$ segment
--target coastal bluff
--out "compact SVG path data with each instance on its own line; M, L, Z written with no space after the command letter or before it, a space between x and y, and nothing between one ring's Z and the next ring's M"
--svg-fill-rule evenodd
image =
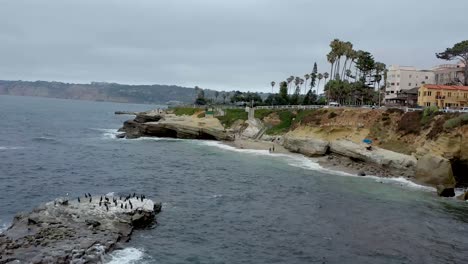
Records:
M28 213L21 213L15 216L12 224L7 230L0 234L0 264L13 263L33 263L37 264L48 263L102 263L104 255L122 246L122 243L127 242L135 228L145 228L155 223L155 215L161 211L161 204L141 196L133 194L125 197L119 197L110 195L98 196L88 195L70 200L66 198L59 198L41 205L37 207Z
M163 137L187 139L203 139L225 141L229 141L233 140L233 136L227 132L217 118L201 118L189 116L177 116L173 114L161 113L141 112L143 113L137 113L135 118L124 122L123 127L119 129L120 134L116 137L132 139L143 137Z

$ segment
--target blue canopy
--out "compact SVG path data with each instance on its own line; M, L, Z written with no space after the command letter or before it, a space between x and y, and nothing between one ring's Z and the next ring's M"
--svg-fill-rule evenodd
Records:
M372 140L371 139L367 139L367 138L362 141L367 144L371 144L372 142Z

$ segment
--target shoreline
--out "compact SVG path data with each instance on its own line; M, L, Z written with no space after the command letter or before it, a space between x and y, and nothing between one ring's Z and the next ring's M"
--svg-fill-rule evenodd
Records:
M347 157L334 154L330 154L318 157L310 157L300 153L296 153L288 150L278 143L261 140L255 140L243 138L232 141L217 141L223 144L229 146L239 149L250 150L261 150L268 151L273 146L275 146L275 151L270 153L273 154L300 155L300 156L311 160L327 171L348 174L349 176L360 177L366 177L378 179L391 179L395 180L402 179L418 187L432 192L436 192L436 188L417 182L408 177L391 175L388 171L375 165L362 162L356 162ZM361 171L366 171L365 175L359 175Z

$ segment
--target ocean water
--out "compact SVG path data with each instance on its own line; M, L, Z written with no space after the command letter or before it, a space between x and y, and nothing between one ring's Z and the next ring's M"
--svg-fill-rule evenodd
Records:
M355 177L342 173L325 170L312 160L298 155L270 154L266 151L240 150L212 141L143 138L135 140L121 140L114 137L116 131L129 116L116 116L112 113L117 110L139 111L157 107L150 105L137 105L38 98L0 96L0 119L3 124L0 130L0 229L7 227L16 213L30 210L36 205L67 194L73 197L89 192L94 194L117 193L143 193L157 201L163 201L163 211L158 217L158 224L151 228L134 232L132 239L124 248L106 256L106 263L465 263L468 256L468 203L437 197L432 189L416 185L401 179L388 180L375 177Z

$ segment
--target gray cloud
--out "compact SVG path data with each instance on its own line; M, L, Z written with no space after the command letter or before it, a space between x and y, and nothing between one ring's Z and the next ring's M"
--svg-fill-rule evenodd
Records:
M428 68L443 62L436 59L433 54L467 37L462 34L468 26L468 22L458 11L468 9L468 2L464 0L441 1L437 0L416 1L402 0L385 1L381 0L330 1L322 0L238 0L234 1L206 0L191 1L174 0L170 1L148 0L69 0L0 0L0 79L53 80L78 82L101 81L112 81L124 83L145 83L178 84L192 87L196 85L213 89L268 90L270 80L280 81L290 75L302 76L312 70L313 62L317 62L321 72L330 71L325 56L329 49L328 44L334 38L351 41L356 48L371 51L378 60L388 64L413 65L420 68Z

